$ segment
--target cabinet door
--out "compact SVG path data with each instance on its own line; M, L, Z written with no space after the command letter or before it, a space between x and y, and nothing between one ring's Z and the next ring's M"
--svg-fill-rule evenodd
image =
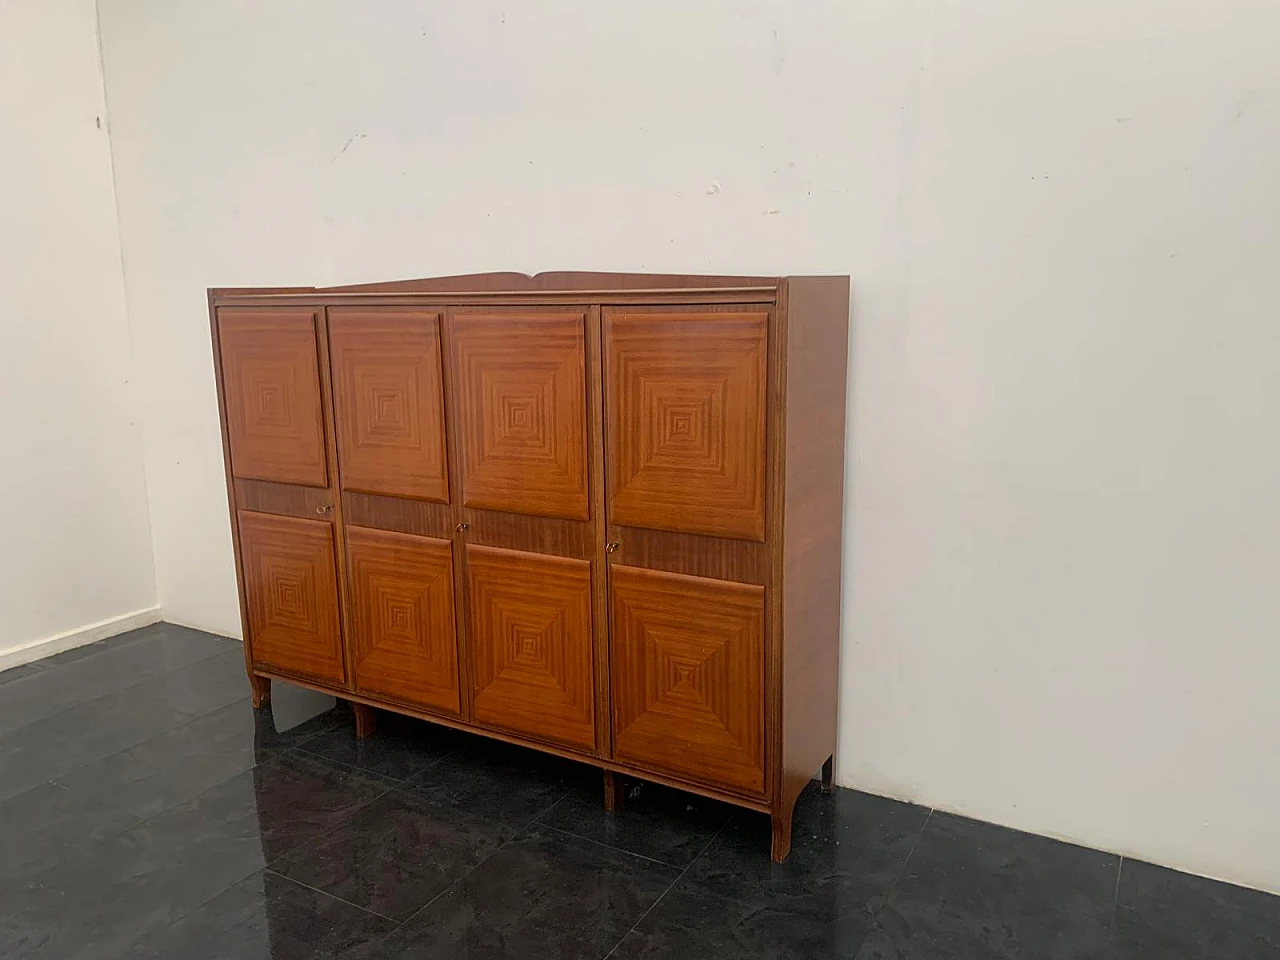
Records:
M332 523L241 510L238 521L251 657L255 665L312 679L342 684L345 680Z
M615 564L610 568L611 624L611 671L615 758L724 789L759 795L764 793L764 587L649 570Z
M561 745L591 750L595 745L591 583L590 562L468 544L467 553L471 643L475 689L474 714L476 721Z
M610 522L619 525L763 541L765 529L765 410L768 313L747 308L700 312L696 308L641 311L610 307L604 315Z
M432 312L372 308L358 309L334 308L329 311L328 324L335 418L342 488L346 490L447 502L448 493L442 389L439 314Z
M589 518L586 428L584 314L508 311L489 313L456 312L452 322L452 346L458 413L462 501L465 506L545 517L585 520Z
M310 309L283 309L231 308L218 311L222 377L232 469L234 477L324 487L328 482L317 352L315 313Z
M347 538L351 589L355 684L357 691L383 696L457 716L460 710L454 604L452 548L448 541L388 531L347 526Z

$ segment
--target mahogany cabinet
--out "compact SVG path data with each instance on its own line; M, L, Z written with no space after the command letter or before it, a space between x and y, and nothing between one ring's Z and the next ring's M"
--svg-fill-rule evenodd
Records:
M733 277L557 273L481 275L332 288L211 289L210 315L247 664L256 707L267 699L272 678L322 690L352 701L359 736L372 734L375 705L598 765L605 773L605 803L612 809L621 799L619 776L652 780L770 814L775 861L787 857L794 800L818 770L829 790L836 733L849 284L846 277Z

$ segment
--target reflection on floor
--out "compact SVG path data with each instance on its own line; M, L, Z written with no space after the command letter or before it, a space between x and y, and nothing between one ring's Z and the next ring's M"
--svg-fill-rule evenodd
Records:
M597 770L384 713L375 739L357 743L346 705L277 683L271 710L252 711L238 643L162 623L0 674L0 956L7 958L290 958L350 957L583 958L860 958L1155 958L1251 960L1280 957L1280 899L1088 850L847 790L825 799L811 788L797 807L793 856L782 866L768 863L768 818L647 784L615 815L604 812Z

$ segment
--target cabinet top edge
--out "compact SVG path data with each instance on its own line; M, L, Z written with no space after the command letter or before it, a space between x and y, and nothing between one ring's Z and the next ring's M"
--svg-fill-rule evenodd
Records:
M400 294L382 293L352 294L316 292L311 293L263 294L254 292L209 291L212 307L331 307L335 306L396 307L429 306L435 308L454 306L487 305L499 306L564 305L588 306L592 305L693 304L713 304L738 303L772 305L779 299L775 288L679 288L636 291L603 290L565 291L514 291Z
M512 272L485 273L334 286L214 287L209 288L210 295L219 298L238 296L310 296L338 294L494 294L632 292L678 289L683 290L737 288L777 290L781 277L587 272L545 272L534 275Z

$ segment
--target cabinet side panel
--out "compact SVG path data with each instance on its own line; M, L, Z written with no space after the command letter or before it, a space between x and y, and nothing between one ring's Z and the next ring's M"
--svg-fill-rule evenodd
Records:
M215 387L218 405L223 454L233 558L235 570L242 631L241 635L247 676L253 677L252 658L250 648L248 612L244 589L244 579L242 570L235 484L231 466L231 451L226 408L226 404L217 314L213 301L215 292L211 288L207 292L212 354L215 378ZM256 697L253 704L258 705Z
M779 799L787 809L834 750L837 730L848 328L849 322L849 282L847 277L801 277L786 279L786 325L785 469L783 540L782 784Z

